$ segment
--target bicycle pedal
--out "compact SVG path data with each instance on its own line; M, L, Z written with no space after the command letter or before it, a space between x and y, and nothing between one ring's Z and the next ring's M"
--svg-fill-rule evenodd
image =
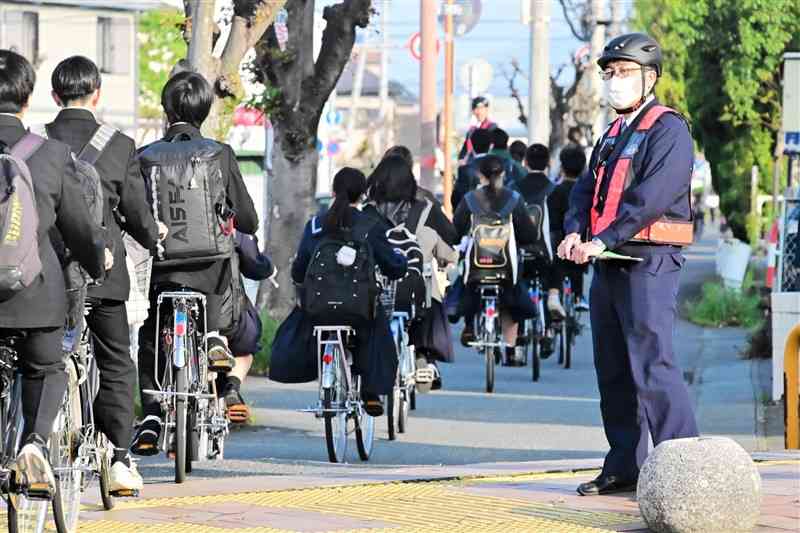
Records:
M53 494L50 485L47 483L31 483L23 492L28 499L45 500L52 500Z
M414 374L414 380L418 383L428 383L432 382L435 378L435 373L432 369L426 368L421 369L417 369Z
M110 495L113 497L125 498L138 497L140 496L140 490L121 489L116 491L110 491Z

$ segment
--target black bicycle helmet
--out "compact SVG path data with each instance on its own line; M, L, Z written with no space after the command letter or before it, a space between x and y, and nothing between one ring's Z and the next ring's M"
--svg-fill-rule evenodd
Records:
M661 77L662 65L662 54L660 45L654 38L642 33L631 33L618 36L609 41L605 47L602 54L596 63L603 69L611 62L617 60L625 60L634 62L644 66L650 66L654 68L658 76Z
M477 96L479 97L475 97L472 101L471 107L474 111L478 106L482 105L488 107L489 107L489 99L483 96Z

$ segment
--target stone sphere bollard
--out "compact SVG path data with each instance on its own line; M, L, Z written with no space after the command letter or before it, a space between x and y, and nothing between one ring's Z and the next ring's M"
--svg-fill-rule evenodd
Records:
M735 533L752 531L760 514L761 498L761 477L749 454L732 439L721 437L700 437L665 441L655 448L645 462L640 472L637 490L637 498L642 515L650 529L658 533Z

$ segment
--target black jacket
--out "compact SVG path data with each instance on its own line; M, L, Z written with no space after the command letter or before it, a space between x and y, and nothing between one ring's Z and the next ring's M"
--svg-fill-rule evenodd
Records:
M56 227L75 257L93 278L103 278L105 233L91 218L68 146L58 141L48 140L27 162L33 180L39 218L39 253L42 264L42 274L36 283L5 302L0 302L0 328L35 328L56 327L64 325L67 307L65 287L61 265L50 241L50 231ZM19 118L8 115L0 115L0 142L11 148L27 133Z
M160 267L154 263L151 281L151 286L168 284L184 286L208 294L222 294L230 284L231 271L228 259L180 266ZM258 216L252 200L246 188L233 151L229 145L224 144L221 165L226 188L228 206L235 211L235 228L240 232L251 235L256 233L258 226ZM201 136L200 130L188 124L182 123L170 127L164 137L165 140L170 140L176 136L184 133L195 138Z
M576 183L576 179L567 179L565 178L556 186L548 197L548 207L550 219L550 228L553 247L558 246L565 236L564 229L564 223L569 206L569 199L572 189Z
M451 204L454 209L458 207L466 194L471 191L476 189L479 185L480 181L480 175L479 166L482 158L488 154L480 154L471 158L467 164L459 166L455 183L451 197Z
M515 182L510 188L520 193L527 204L534 203L539 204L543 203L545 199L553 191L554 186L545 173L539 171L535 171L529 173L523 178Z
M517 245L522 246L533 244L537 242L538 233L529 216L526 210L524 200L520 201L512 212L512 218ZM472 227L472 214L465 200L459 204L454 216L454 224L460 239L461 238L470 234ZM498 211L507 203L513 193L510 189L502 188L494 200L491 204L492 209Z
M146 197L144 183L141 176L134 141L119 131L111 140L95 165L102 181L107 214L105 222L114 256L114 265L101 286L89 288L89 296L119 301L128 300L130 287L129 276L126 263L122 232L126 232L145 248L151 250L155 249L158 237L158 229ZM47 125L48 136L68 144L77 155L90 140L100 125L88 109L70 108L61 111L52 123Z

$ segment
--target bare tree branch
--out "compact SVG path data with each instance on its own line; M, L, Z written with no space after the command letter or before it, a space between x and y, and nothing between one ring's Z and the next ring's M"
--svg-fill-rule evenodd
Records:
M580 17L582 24L581 31L579 31L574 22L574 18L578 18L575 13L577 9L570 0L559 0L559 4L561 5L564 17L573 35L579 40L583 42L588 42L591 40L591 36L585 27L585 15ZM584 14L587 8L584 5Z
M513 70L510 75L504 67L502 72L507 81L511 97L516 101L519 113L518 120L527 127L528 119L522 99L516 87L516 80L517 76L524 76L517 60L512 58L511 65Z

